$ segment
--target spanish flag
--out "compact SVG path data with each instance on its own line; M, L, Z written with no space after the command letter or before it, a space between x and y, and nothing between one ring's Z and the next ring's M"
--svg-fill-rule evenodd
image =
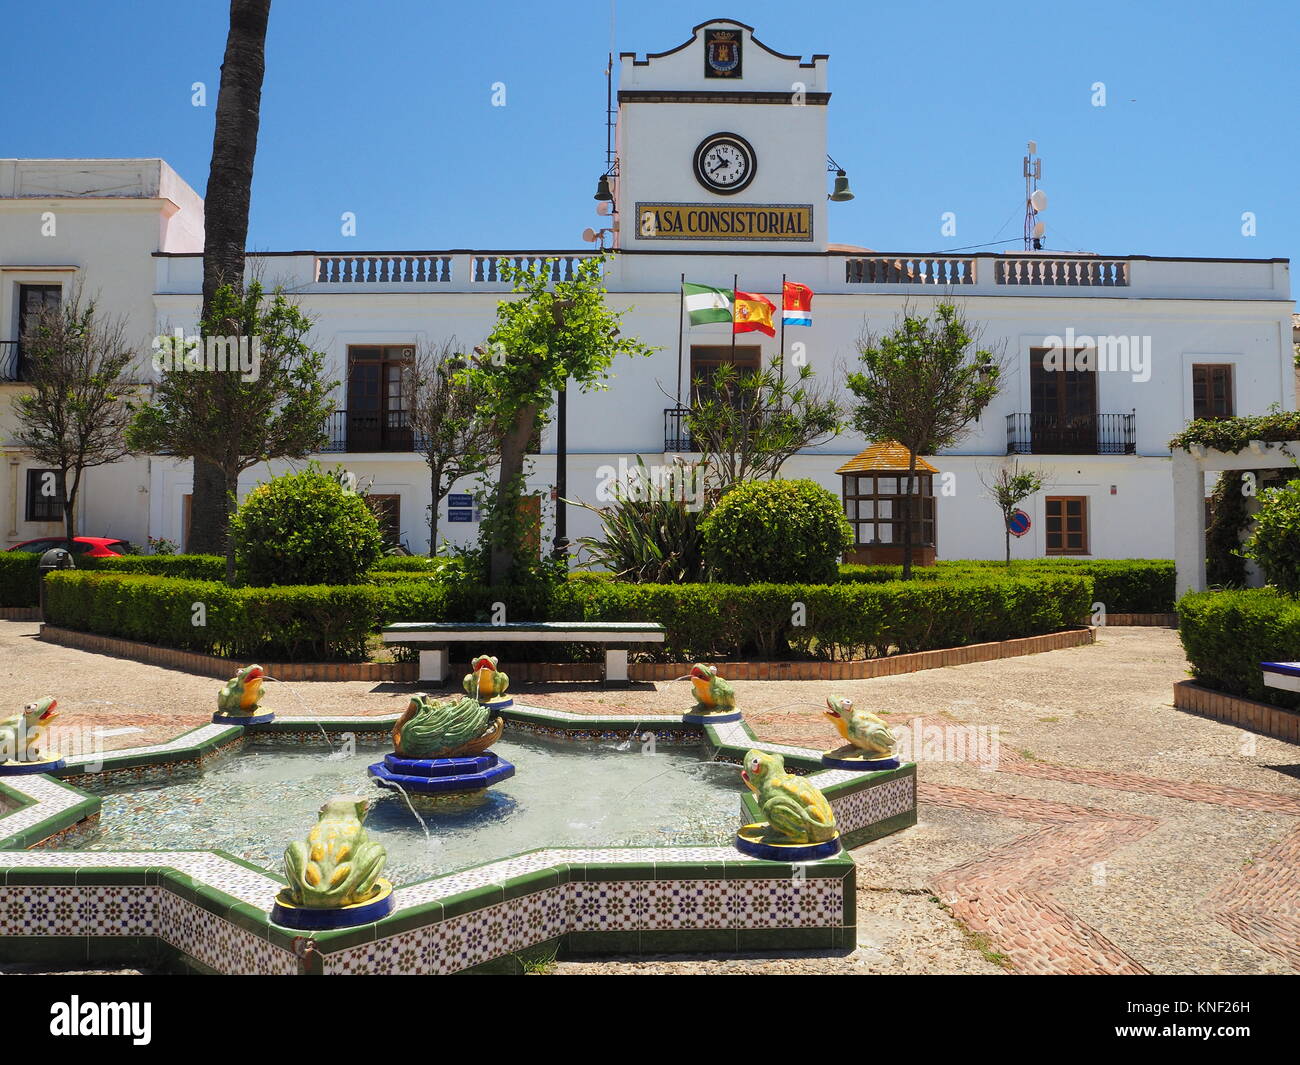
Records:
M775 328L773 322L774 304L764 296L742 292L738 290L734 292L733 333L752 331L760 331L771 337L775 336Z

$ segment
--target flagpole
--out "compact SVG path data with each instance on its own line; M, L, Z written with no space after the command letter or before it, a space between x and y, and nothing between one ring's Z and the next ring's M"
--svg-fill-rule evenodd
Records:
M784 310L786 279L787 276L783 271L780 295L781 301L781 326L779 346L780 348L780 378L782 383L784 383L784 354L785 332L785 308Z
M738 274L733 274L732 324L731 339L731 352L730 361L733 367L735 366L735 351L736 345L735 314L737 297L736 294L738 287Z
M684 272L680 275L679 294L678 362L677 373L676 406L680 409L682 405L682 371L683 349L684 303L684 285L685 277Z

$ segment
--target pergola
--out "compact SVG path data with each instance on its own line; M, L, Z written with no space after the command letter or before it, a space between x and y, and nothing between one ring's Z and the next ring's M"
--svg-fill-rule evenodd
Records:
M1205 473L1295 467L1300 453L1300 441L1267 442L1253 439L1241 451L1234 453L1207 448L1197 444L1172 449L1173 496L1173 514L1175 531L1176 598L1190 591L1203 591L1206 585Z

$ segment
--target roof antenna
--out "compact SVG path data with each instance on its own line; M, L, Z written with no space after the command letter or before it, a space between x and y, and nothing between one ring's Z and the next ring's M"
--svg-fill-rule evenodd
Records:
M1023 158L1023 173L1026 183L1025 204L1024 239L1025 250L1042 250L1045 224L1037 220L1037 215L1047 208L1047 196L1038 186L1042 169L1042 160L1037 154L1037 142L1030 140L1027 146L1027 153Z

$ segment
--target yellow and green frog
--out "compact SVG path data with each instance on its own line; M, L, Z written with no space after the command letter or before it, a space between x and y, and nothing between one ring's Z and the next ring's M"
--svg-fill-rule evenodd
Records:
M719 675L715 666L698 663L692 666L689 675L696 700L693 712L698 714L709 713L729 713L735 709L736 694L733 686Z
M337 908L366 902L377 893L376 883L387 859L383 845L369 840L364 824L369 802L355 795L333 797L321 807L317 824L309 831L306 841L296 841L290 844L284 855L285 872L289 883L287 893L292 904L310 908Z
M855 709L851 699L833 696L827 698L827 708L824 712L847 743L858 750L869 760L878 760L892 757L898 741L886 722L875 714L863 709Z
M236 676L229 681L218 691L218 711L228 716L256 716L259 711L262 686L266 677L264 670L260 665L252 664L237 671Z
M767 834L776 842L792 844L806 844L826 842L836 837L835 818L830 804L821 791L804 778L785 770L783 756L751 749L744 757L741 776L744 783L753 793L770 829Z
M462 687L466 695L484 703L504 697L508 688L509 678L506 673L497 669L499 659L495 656L481 655L471 662L471 672L464 676Z
M7 761L18 761L33 762L43 760L43 744L50 724L58 716L56 712L57 700L53 697L45 697L26 705L19 714L0 720L0 763Z

